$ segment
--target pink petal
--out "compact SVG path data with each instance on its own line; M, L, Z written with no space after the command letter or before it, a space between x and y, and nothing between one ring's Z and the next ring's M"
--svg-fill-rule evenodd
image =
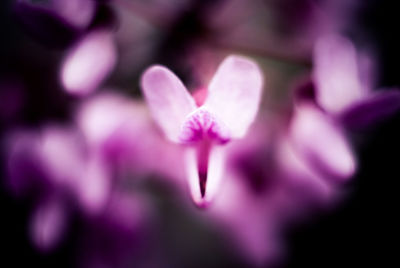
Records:
M334 190L332 186L312 168L306 160L308 158L297 152L292 144L285 138L283 138L278 147L278 161L280 173L290 186L301 199L304 204L306 200L311 200L323 203L328 203L334 194ZM295 197L292 193L293 199Z
M317 89L316 94L317 102L327 111L331 113L338 113L356 101L362 98L367 94L367 90L360 81L359 70L357 59L356 49L351 42L343 37L333 35L331 36L326 36L318 41L314 51L314 77Z
M111 178L109 173L106 167L106 163L102 162L100 157L96 155L92 155L89 161L86 163L85 170L82 174L77 189L78 200L82 206L85 211L89 213L95 214L103 211L108 201L111 190Z
M68 22L74 26L78 28L88 27L87 26L90 22L95 12L96 6L95 2L91 0L56 0L51 3L55 11Z
M201 174L205 172L199 169L203 168L198 166L199 160L198 148L194 147L191 147L186 150L185 159L185 163L188 181L191 194L192 198L196 205L203 208L208 206L214 199L218 191L221 182L225 158L224 155L224 147L218 146L212 146L210 149L208 158L207 159L205 175L206 176L205 189L201 189L201 179L202 181Z
M240 56L230 56L224 60L218 69L209 86L209 93L204 105L204 107L217 117L219 120L223 121L230 130L233 137L239 138L244 136L248 128L253 121L257 113L261 97L263 80L261 71L255 62Z
M253 266L260 267L277 259L281 253L281 248L279 238L280 233L276 226L277 216L272 213L270 200L254 195L245 185L243 180L234 173L229 173L229 179L225 181L223 189L221 189L221 193L209 209L211 216L222 226L221 230L225 233L229 234L229 242L235 247L252 262Z
M356 165L355 160L351 149L345 137L339 128L328 117L315 107L311 105L302 105L297 109L290 128L290 135L295 147L308 161L315 168L326 175L344 179L348 178L355 173Z
M133 101L125 96L112 93L104 93L91 98L83 103L77 113L76 120L78 125L90 146L94 148L104 147L117 131L122 131L126 134L121 141L121 143L127 143L131 142L136 132L143 128L143 124L147 121L148 113L143 103Z
M69 93L79 95L86 95L94 91L110 73L115 66L117 54L112 35L112 33L106 30L98 30L88 34L67 54L61 70L61 81L65 89Z
M153 66L146 70L142 77L141 83L143 92L155 120L164 132L168 139L175 142L179 141L178 137L180 133L181 127L185 120L187 115L196 109L195 102L177 76L168 69L161 66Z
M39 158L49 178L51 183L59 187L71 189L75 189L75 188L84 169L86 161L84 151L84 143L80 136L73 128L50 125L45 128L42 132L39 149Z

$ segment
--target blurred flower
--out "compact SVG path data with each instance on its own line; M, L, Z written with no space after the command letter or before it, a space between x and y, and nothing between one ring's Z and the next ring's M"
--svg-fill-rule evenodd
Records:
M102 155L108 164L123 170L129 170L137 174L147 174L153 172L174 178L183 176L176 170L171 169L171 166L178 166L182 161L182 149L167 142L162 136L151 119L149 112L143 101L133 100L121 94L107 92L90 98L83 102L77 111L75 117L75 121L84 137L90 150ZM158 162L153 160L158 158Z
M355 172L356 166L352 152L348 143L340 127L330 118L313 105L302 104L295 108L294 116L291 121L289 130L290 140L298 151L319 171L327 177L340 178L347 179Z
M357 53L356 49L350 40L338 35L329 35L320 38L316 45L314 53L314 59L315 65L313 75L315 86L315 94L316 101L320 107L330 114L342 121L345 126L352 128L366 126L371 124L387 116L392 114L400 108L400 91L384 89L376 91L372 91L374 74L372 63L368 56Z
M228 145L228 156L225 176L230 179L225 180L218 197L206 213L211 220L216 222L223 233L228 236L227 243L232 242L245 257L257 265L269 265L278 261L285 255L284 244L285 231L292 225L308 219L317 208L327 208L336 202L342 184L333 181L312 162L307 154L298 148L291 138L284 120L284 116L268 116L261 114L243 139L234 141ZM318 144L318 150L329 149L324 145ZM329 157L326 164L335 159ZM310 123L302 121L296 124ZM325 124L317 121L316 125L321 124ZM317 126L314 131L320 131ZM336 136L335 132L329 136Z
M172 267L195 256L213 255L211 260L227 253L218 246L233 247L237 256L224 256L230 259L243 258L252 266L272 265L285 254L285 232L291 225L310 218L316 210L333 207L344 193L343 189L360 167L347 129L369 125L397 111L400 106L399 90L373 91L376 73L371 55L358 52L351 41L335 33L350 32L345 26L355 17L351 14L358 1L304 0L254 1L236 0L222 1L162 0L143 1L109 0L13 0L14 14L24 30L48 48L29 42L20 34L10 34L5 47L14 46L5 62L7 80L0 80L0 124L9 128L3 131L7 166L6 188L16 197L24 200L32 208L28 224L30 237L36 249L47 253L56 248L71 231L79 233L73 246L78 248L77 264L83 267ZM292 100L286 89L292 79L313 69L305 84L296 87ZM240 56L230 56L220 62L229 53L248 53L259 63ZM268 77L270 91L262 98L264 77ZM221 233L226 238L212 246L210 255L204 246L219 239ZM188 201L189 194L198 207L210 207L200 211ZM149 66L157 62L171 68L179 77L162 65ZM35 129L17 128L21 126L40 126ZM181 238L186 248L178 247ZM148 105L141 98L139 86ZM44 123L50 118L58 123ZM129 95L116 93L129 90ZM61 51L47 47L66 49ZM314 46L313 59L310 52Z
M101 221L94 220L93 224L110 224L124 233L136 232L142 222L150 216L151 207L141 200L145 199L132 192L128 195L125 189L117 186L123 178L123 173L144 174L153 170L161 172L174 161L180 161L176 158L165 162L149 164L155 158L151 154L156 153L150 146L164 143L161 136L151 135L152 124L148 124L142 105L128 100L121 96L111 94L97 97L84 104L77 115L78 128L73 126L65 127L50 125L44 128L39 132L22 130L10 133L7 144L8 172L8 184L17 196L32 199L37 206L31 220L31 236L35 245L40 249L48 251L55 247L67 229L69 211L77 211L88 219L105 218ZM133 138L144 134L140 131L146 131L146 139ZM148 152L146 157L144 151Z
M245 135L248 128L256 116L261 95L262 83L262 75L257 65L248 59L236 56L229 56L220 66L210 84L207 98L201 106L197 107L194 100L188 93L181 81L170 71L164 67L158 66L150 67L142 76L142 88L154 119L162 129L169 140L186 145L186 151L185 162L189 184L193 200L199 206L205 206L209 204L217 192L222 174L224 153L223 145L233 138L241 138Z

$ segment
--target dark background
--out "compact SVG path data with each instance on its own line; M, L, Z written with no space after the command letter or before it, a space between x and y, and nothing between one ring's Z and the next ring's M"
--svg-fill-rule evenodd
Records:
M400 171L400 112L375 127L356 134L360 134L366 137L359 146L359 164L361 168L348 186L351 192L349 199L333 211L317 217L313 221L296 228L288 235L287 240L289 258L286 267L363 267L367 265L371 267L399 267L397 232L399 221L397 216L399 209L399 193L398 183ZM30 211L28 205L20 202L9 195L2 185L0 192L1 221L0 226L0 267L74 267L73 252L73 246L78 232L71 232L65 243L51 255L40 254L32 247L27 237L26 226ZM381 87L400 87L399 62L400 64L399 20L400 10L396 1L371 1L365 1L365 7L359 12L354 32L356 36L360 32L371 40L378 51L380 76L378 82ZM0 1L0 76L18 68L32 71L32 77L37 73L49 72L48 88L52 86L52 66L30 66L29 59L21 61L30 52L19 54L14 46L21 38L20 28L12 19L6 9L7 1ZM27 114L30 123L34 124L47 115L45 111L50 110L56 119L65 119L66 113L62 104L64 95L54 96L54 103L48 103L38 98L36 105L43 103L45 107L38 110L33 114ZM79 229L81 224L78 218L72 225L72 229ZM233 262L226 260L226 266L230 267ZM1 122L0 127L5 128L8 123ZM4 177L4 164L1 171ZM26 66L19 66L23 61Z

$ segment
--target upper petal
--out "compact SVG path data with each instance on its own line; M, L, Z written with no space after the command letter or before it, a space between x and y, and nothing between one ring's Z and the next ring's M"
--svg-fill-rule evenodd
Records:
M360 81L356 50L352 43L344 37L332 35L333 36L326 36L318 40L317 44L314 50L314 80L316 84L316 98L318 103L327 111L331 113L336 113L340 112L354 102L366 95L367 90Z
M209 93L204 105L207 109L219 119L224 122L227 127L231 130L232 137L239 138L244 136L248 128L253 121L257 113L261 97L263 80L261 71L255 62L240 56L230 56L221 63L209 86Z
M162 129L167 137L171 140L175 142L179 141L178 137L180 132L181 127L184 122L187 115L196 109L196 106L194 101L179 78L168 69L161 66L153 66L146 70L142 77L141 83L142 89L153 116L155 120Z

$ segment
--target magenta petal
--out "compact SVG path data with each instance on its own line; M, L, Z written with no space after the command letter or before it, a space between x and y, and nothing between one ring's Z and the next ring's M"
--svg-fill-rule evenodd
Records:
M205 102L204 107L213 114L227 126L231 131L232 137L236 138L240 138L244 136L248 128L253 121L258 111L262 90L263 80L262 73L258 66L255 62L243 57L237 56L230 56L222 62L210 83L208 96Z
M43 187L43 179L44 175L43 168L38 150L39 146L39 135L30 131L17 131L10 134L7 138L7 146L6 150L7 158L7 183L14 194L20 196L32 192L36 186Z
M117 54L113 38L112 33L107 30L97 30L90 33L81 40L67 55L61 69L61 81L66 91L71 94L78 95L86 95L94 91L112 71L116 62Z
M47 251L51 250L58 245L64 233L66 226L67 217L66 213L65 206L61 200L55 199L50 199L39 205L37 209L34 213L31 219L30 225L31 238L33 242L37 248L43 251Z
M194 101L178 77L165 67L159 66L153 66L146 70L142 77L141 83L142 89L153 116L155 120L168 138L172 141L179 142L179 138L181 127L185 120L187 115L196 109L196 106Z
M360 128L369 126L382 120L393 114L399 110L400 106L400 90L381 90L374 93L362 100L355 103L350 107L344 111L341 115L340 119L344 126L348 128Z

